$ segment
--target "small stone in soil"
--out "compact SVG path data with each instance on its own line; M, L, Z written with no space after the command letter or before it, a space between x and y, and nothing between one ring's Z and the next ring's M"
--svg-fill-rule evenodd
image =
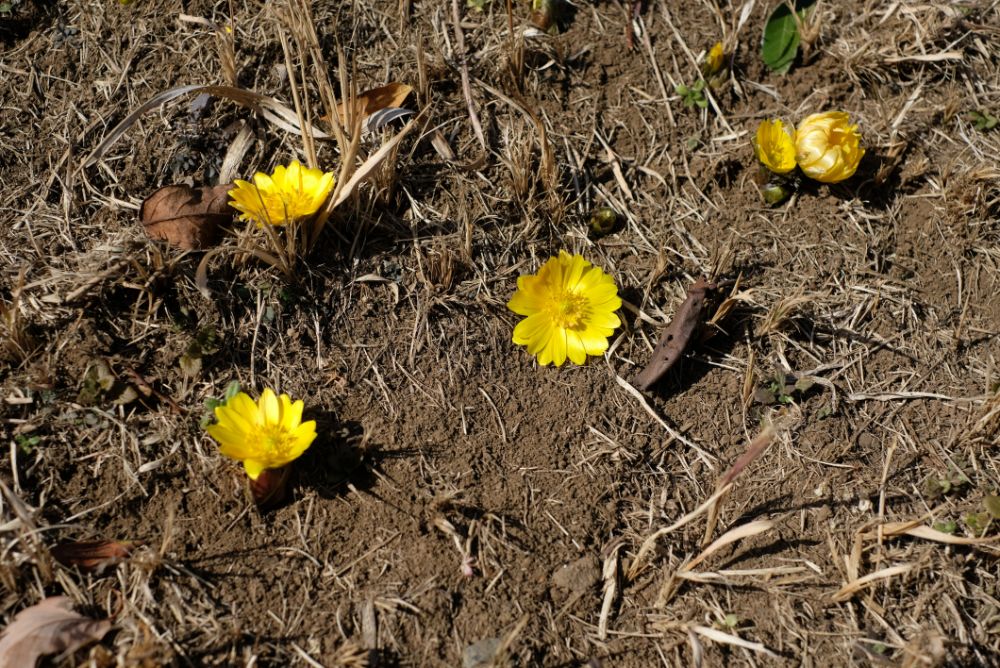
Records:
M576 593L583 593L595 586L600 579L600 566L596 557L592 555L588 555L581 558L556 570L552 577L553 584L558 588Z
M463 652L463 668L482 668L491 664L500 646L501 642L499 638L493 637L486 638L466 647Z

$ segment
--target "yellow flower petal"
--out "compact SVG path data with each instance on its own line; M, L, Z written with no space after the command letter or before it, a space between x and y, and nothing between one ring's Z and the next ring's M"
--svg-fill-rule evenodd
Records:
M550 343L556 331L551 325L547 325L536 337L532 339L526 344L528 353L534 356L538 356L538 363L544 366L552 362Z
M579 333L575 331L570 330L566 332L567 354L570 360L575 364L582 365L586 360L588 352L586 347Z
M527 316L538 311L542 308L542 301L540 297L529 291L524 289L518 289L507 304L508 308L517 314Z
M704 68L704 72L708 77L717 73L723 68L725 63L724 56L724 48L722 42L717 42L710 50L706 57Z
M246 444L242 437L243 432L226 427L220 424L215 424L206 428L211 437L220 442L220 452L226 456L236 459L243 459L253 454L251 450Z
M572 290L576 289L582 277L585 270L590 267L590 263L586 261L580 256L573 256L570 262L568 270L564 276L563 287L567 290Z
M252 480L256 480L265 468L268 468L262 461L246 459L242 462L247 476Z
M523 320L516 325L513 334L513 342L518 345L528 345L533 340L540 338L541 334L552 327L551 322L545 313L536 312Z
M598 328L610 330L614 330L621 326L621 320L615 313L611 312L600 311L594 313L592 317L592 324L594 328ZM616 309L620 307L620 299L618 299L619 304L615 307Z
M608 348L608 341L607 337L591 332L585 332L581 334L581 341L589 355L597 356L605 353Z
M277 425L281 423L279 404L276 396L271 389L265 389L258 401L258 423L268 425Z

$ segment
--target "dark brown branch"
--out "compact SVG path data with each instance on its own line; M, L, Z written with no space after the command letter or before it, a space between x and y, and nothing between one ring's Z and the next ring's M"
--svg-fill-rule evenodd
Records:
M646 391L662 378L666 373L682 356L690 344L703 319L707 295L717 288L717 284L709 282L700 277L688 290L687 297L677 310L674 317L667 326L653 352L651 360L634 379L631 383L639 390Z

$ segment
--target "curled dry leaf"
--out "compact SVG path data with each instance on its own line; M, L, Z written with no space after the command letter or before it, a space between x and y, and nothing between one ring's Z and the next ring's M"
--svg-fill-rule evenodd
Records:
M363 119L384 109L401 107L405 100L413 90L411 86L401 83L393 82L388 84L362 92L355 99L355 113ZM347 123L344 103L338 103L337 110L343 125ZM329 122L330 118L324 115L323 120Z
M144 201L140 210L140 220L150 239L167 241L171 245L184 250L202 249L212 245L217 241L221 225L226 225L232 221L236 211L228 204L228 193L233 185L225 184L216 186L193 187L181 184L162 187L154 192Z
M632 384L640 390L645 391L650 389L682 356L690 344L695 333L701 325L708 295L718 286L700 277L689 289L687 296L666 328L653 352L651 360L634 379Z
M33 668L41 656L75 650L89 643L99 641L111 628L110 620L93 620L72 611L72 603L68 597L50 597L18 613L11 624L5 629L0 640L0 668Z
M107 567L118 563L129 557L131 553L139 544L131 542L121 542L106 540L94 541L65 541L55 546L51 551L53 557L61 564L68 567L78 567L82 570L88 572L99 571Z

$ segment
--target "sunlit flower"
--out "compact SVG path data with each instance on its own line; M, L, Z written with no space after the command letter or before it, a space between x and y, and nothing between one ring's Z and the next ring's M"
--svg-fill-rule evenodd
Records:
M317 169L303 167L298 161L294 161L286 167L279 164L271 175L259 172L254 175L253 183L237 180L229 193L231 206L241 212L240 219L254 222L258 225L282 225L302 219L315 213L328 197L334 186L334 174Z
M865 151L860 145L860 136L857 125L850 125L848 113L843 112L827 112L810 115L801 121L795 135L796 159L800 168L805 175L815 180L827 183L836 183L851 177L855 172Z
M722 42L717 42L710 50L706 57L703 70L706 76L711 76L719 72L723 69L725 63L724 58L724 48Z
M214 412L218 422L207 427L208 434L219 442L221 454L241 462L250 480L256 480L265 469L278 469L290 463L302 455L316 437L316 423L312 421L302 422L303 401L292 402L289 396L284 394L278 396L270 389L265 389L256 404L246 393L240 392L223 405L216 407Z
M527 317L519 322L513 331L513 342L518 345L525 345L529 354L536 355L539 364L561 366L568 359L577 364L584 364L588 355L602 355L608 348L608 338L621 323L615 312L622 304L613 278L578 255L572 255L560 250L559 256L550 258L539 270L537 274L520 276L517 289L507 305L513 312Z
M778 174L784 174L793 170L796 164L795 134L783 125L780 119L762 121L757 130L754 146L758 160L771 171Z

